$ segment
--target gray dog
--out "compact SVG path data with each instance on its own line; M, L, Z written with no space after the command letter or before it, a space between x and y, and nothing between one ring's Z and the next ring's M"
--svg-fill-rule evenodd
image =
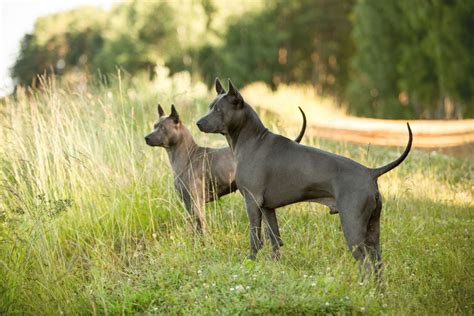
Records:
M302 201L314 201L327 206L334 212L339 212L344 234L348 247L364 269L370 272L373 266L377 275L381 269L381 256L379 240L382 199L378 189L377 178L400 164L408 155L412 142L412 134L408 123L409 139L406 149L398 159L380 168L368 168L348 158L311 147L300 145L282 136L270 132L262 123L255 111L246 102L229 79L229 92L223 91L221 83L216 79L216 91L221 91L209 106L209 113L197 122L199 129L206 133L219 133L225 135L236 160L236 183L245 200L250 226L250 253L249 258L254 259L258 251L262 247L261 232L262 215L273 233L271 239L274 257L278 258L281 241L275 210L276 208ZM370 257L370 262L366 261L366 256Z
M195 219L195 228L198 232L205 233L205 224L203 212L204 203L212 201L237 189L235 182L235 163L230 148L211 148L201 147L197 145L188 129L182 123L178 113L172 104L170 116L165 116L162 106L158 105L159 120L155 124L152 132L145 136L147 145L165 147L173 170L175 187L183 201L186 209ZM300 142L304 134L306 126L306 118L304 113L300 108L303 118L303 125L299 135L295 141Z

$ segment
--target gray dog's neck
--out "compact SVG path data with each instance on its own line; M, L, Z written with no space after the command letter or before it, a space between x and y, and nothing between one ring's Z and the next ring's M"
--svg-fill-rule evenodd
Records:
M239 144L239 140L244 140L243 142L250 139L262 138L264 136L268 133L268 129L265 127L255 111L251 106L245 103L243 110L244 114L239 122L236 123L229 131L228 135L225 136L229 144L233 151Z
M182 173L192 160L194 155L197 153L199 146L197 145L188 129L182 125L181 136L175 144L167 148L166 149L172 168L176 176Z

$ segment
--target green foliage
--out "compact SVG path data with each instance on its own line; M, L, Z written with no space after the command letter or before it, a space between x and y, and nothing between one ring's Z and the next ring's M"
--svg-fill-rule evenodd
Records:
M202 67L201 73L209 73L231 77L240 84L246 84L256 81L262 81L274 87L283 83L311 83L319 93L342 97L343 88L347 82L348 62L353 50L353 45L350 37L351 25L349 18L352 1L304 1L267 1L261 10L244 13L245 18L229 19L227 30L222 43L212 51L209 46L205 46L200 63Z
M350 0L339 1L311 0L294 2L290 5L285 1L279 1L276 10L279 32L284 32L285 38L282 47L283 56L279 53L279 62L287 60L279 74L281 82L311 83L319 94L331 95L342 98L343 88L347 84L348 62L353 53L353 45L351 35L352 24L349 20L354 1ZM287 58L282 58L285 53Z
M456 118L473 115L474 99L474 80L472 76L474 69L474 61L471 57L474 53L474 43L471 32L474 21L474 5L472 1L390 1L360 0L355 7L354 39L358 47L353 59L354 73L348 89L348 96L351 101L353 111L363 115L374 115L380 117L395 117Z
M472 57L474 53L474 41L472 37L472 28L474 24L474 3L470 1L444 1L439 0L430 2L420 2L414 7L407 1L401 2L401 9L407 23L402 30L405 40L402 44L399 67L400 75L399 88L407 92L416 111L418 106L422 110L431 110L431 115L441 118L461 117L463 113L472 112L474 105L474 61Z
M381 117L400 112L398 98L396 91L397 72L396 65L392 60L397 60L397 43L391 39L400 37L397 31L397 6L395 1L359 1L354 12L356 22L353 33L354 40L357 44L356 54L353 59L353 64L356 74L349 86L349 97L353 106L351 109L364 116L369 116L371 113ZM395 111L390 113L383 112L384 110ZM409 110L407 107L400 110ZM385 103L381 104L382 99Z
M231 19L221 47L217 51L215 54L220 62L217 67L216 74L222 77L232 77L234 81L242 85L255 81L262 81L272 84L274 75L279 67L278 62L278 52L285 35L279 32L276 23L269 23L271 15L271 8L266 7L263 13L259 12L250 12L245 14L245 18L241 19ZM208 72L205 68L202 73Z
M165 56L179 53L179 45L177 45L177 25L170 6L166 1L154 1L150 2L136 1L120 3L114 7L110 13L103 33L104 39L104 44L98 55L94 59L95 68L99 69L105 73L113 73L116 67L120 66L128 72L133 74L139 71L147 70L152 74L154 66L158 63L163 62Z

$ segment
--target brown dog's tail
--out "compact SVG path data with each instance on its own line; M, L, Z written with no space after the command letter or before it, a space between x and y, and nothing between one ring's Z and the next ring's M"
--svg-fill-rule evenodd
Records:
M412 145L413 136L412 133L409 123L407 123L408 130L409 134L409 138L408 143L404 151L400 157L386 165L381 167L372 169L370 170L373 177L376 178L386 173L396 167L405 160L409 153Z
M301 108L301 107L298 106L299 109L302 115L303 119L303 123L302 128L299 134L295 140L295 142L300 143L305 133L306 125L306 118L305 114Z

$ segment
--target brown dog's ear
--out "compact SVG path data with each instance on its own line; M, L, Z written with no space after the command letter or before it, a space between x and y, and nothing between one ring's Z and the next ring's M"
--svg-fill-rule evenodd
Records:
M169 117L173 119L175 123L178 123L180 120L179 115L173 103L171 106L171 113Z
M218 95L220 94L225 93L225 90L222 85L218 78L219 77L216 77L215 82L215 88Z
M229 88L228 93L228 95L232 97L231 100L232 103L237 105L242 106L243 104L243 98L237 88L235 87L230 79L228 79Z
M159 103L157 108L158 110L159 117L165 116L165 114L163 109Z

